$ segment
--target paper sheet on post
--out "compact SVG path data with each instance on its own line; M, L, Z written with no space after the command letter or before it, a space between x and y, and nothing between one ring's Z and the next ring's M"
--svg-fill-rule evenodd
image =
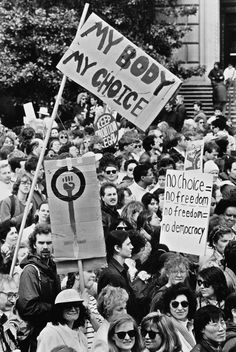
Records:
M196 170L187 171L169 170L167 172L164 200L163 215L161 226L161 233L160 242L166 244L170 250L191 254L200 255L204 254L206 244L210 209L212 192L212 175L202 173Z
M82 157L78 158L69 159L45 161L45 170L51 223L53 238L54 254L56 258L61 260L76 259L102 258L105 257L105 244L102 225L98 183L96 174L95 157Z
M151 123L176 91L181 84L181 80L148 55L117 31L96 15L92 13L77 34L71 45L60 61L57 67L68 77L94 94L124 117L133 123L141 129L145 131Z

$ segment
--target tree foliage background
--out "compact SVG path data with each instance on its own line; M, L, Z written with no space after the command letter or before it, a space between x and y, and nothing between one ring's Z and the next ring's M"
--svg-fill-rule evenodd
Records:
M75 0L0 0L0 47L2 55L0 61L0 114L4 115L4 101L10 98L12 104L19 105L31 101L37 106L49 106L54 101L54 97L58 91L62 75L55 67L74 38L85 1ZM173 49L181 47L183 35L190 29L187 25L179 27L175 24L178 16L187 16L195 13L196 9L192 7L185 7L177 6L177 0L90 0L89 13L94 12L151 56L166 66L176 74L181 75L178 63L172 63L171 56ZM71 81L67 81L66 87L63 95L64 99L63 107L66 118L70 116L78 91L83 89Z

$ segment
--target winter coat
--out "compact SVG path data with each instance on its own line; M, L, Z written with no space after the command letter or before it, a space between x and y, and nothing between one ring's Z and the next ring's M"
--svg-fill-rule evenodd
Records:
M203 340L195 346L190 352L222 352L222 349L220 345L219 344L212 341L204 340Z
M229 322L227 323L226 336L226 341L223 347L223 352L229 352L231 348L236 346L236 324L232 323L233 322Z

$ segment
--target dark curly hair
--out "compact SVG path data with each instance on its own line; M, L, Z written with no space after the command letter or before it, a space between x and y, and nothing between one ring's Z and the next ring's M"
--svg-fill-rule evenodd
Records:
M209 246L213 248L214 248L214 246L218 241L218 240L226 234L232 233L231 228L226 226L219 225L214 227L213 228L209 234Z
M48 225L42 224L44 225L37 224L39 225L36 225L32 233L30 234L29 239L29 247L32 254L35 253L36 249L35 250L36 238L37 234L46 234L46 235L51 233L51 227Z
M183 283L178 283L178 284L170 286L164 293L162 303L163 303L162 308L162 312L165 314L170 314L170 302L180 295L185 295L187 298L189 304L188 319L192 319L195 313L197 306L197 302L196 297L193 291Z

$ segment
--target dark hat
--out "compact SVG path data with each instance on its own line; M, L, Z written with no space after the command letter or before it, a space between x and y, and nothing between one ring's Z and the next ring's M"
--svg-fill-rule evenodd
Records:
M218 215L224 214L226 209L229 207L236 207L236 198L231 198L229 199L221 199L217 205L216 206L214 213Z

